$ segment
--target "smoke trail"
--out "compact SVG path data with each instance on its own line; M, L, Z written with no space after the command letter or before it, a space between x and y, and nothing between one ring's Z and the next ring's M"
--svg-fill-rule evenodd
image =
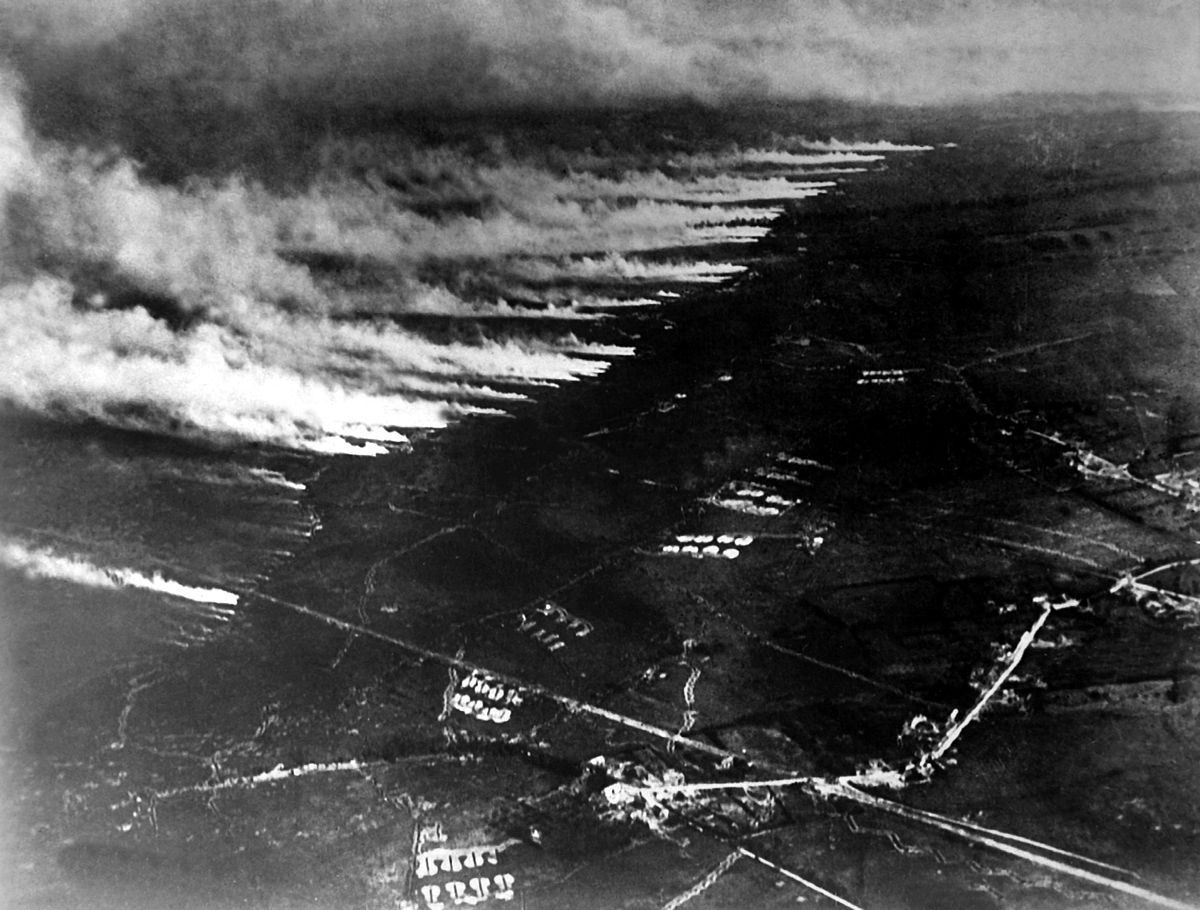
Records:
M194 482L221 487L246 487L289 491L293 493L302 493L308 488L306 484L290 480L280 472L265 468L248 467L240 464L224 464L217 462L204 467L188 464L181 464L170 458L153 460L142 458L140 462L145 472L156 477L170 478L175 481ZM288 502L298 502L289 498Z
M920 152L933 150L933 146L908 144L897 144L886 140L846 142L835 138L826 141L801 139L797 144L802 148L815 151L832 152Z
M677 166L687 158L665 158L654 168L656 156L647 152L636 156L638 168L626 170L618 178L611 173L619 164L619 156L599 157L589 153L560 153L552 166L536 166L506 157L485 164L456 151L441 149L413 149L400 143L358 144L345 148L332 141L326 151L327 166L337 165L333 173L362 172L374 175L372 185L385 188L398 203L425 211L473 211L481 217L500 209L511 211L528 220L531 208L553 206L564 200L613 200L630 199L700 203L808 197L808 190L829 187L829 183L811 183L722 173L713 175L676 177L663 172L661 166ZM723 156L721 164L737 162L736 151ZM706 162L716 165L717 159L709 154Z
M573 301L562 304L548 304L542 307L534 307L514 305L502 299L494 302L481 301L469 302L460 300L440 301L426 299L407 304L402 311L407 314L434 315L476 319L567 320L592 321L605 318L604 314L589 311L584 305Z
M628 204L604 199L544 198L544 190L520 199L493 199L493 211L483 215L430 217L399 207L393 194L344 183L315 187L304 195L282 199L260 193L248 201L251 213L263 212L273 223L282 248L295 251L317 250L393 263L418 263L425 259L486 258L517 254L564 254L647 249L677 246L691 241L695 225L761 218L760 209L639 200ZM567 189L578 194L586 186Z
M799 152L784 149L762 148L739 149L733 148L720 152L702 152L680 153L672 155L664 164L673 171L693 174L698 181L718 180L723 175L732 175L735 179L766 180L783 180L787 178L768 176L769 172L787 169L794 174L806 177L816 174L822 175L839 172L851 165L872 165L884 160L884 154L849 151Z
M806 154L785 151L764 149L748 149L733 157L732 164L769 165L795 167L803 167L834 164L838 165L852 163L871 163L883 160L884 156L880 154L866 154L850 151L834 151Z
M247 468L245 474L254 482L260 482L271 486L275 486L296 492L303 492L307 489L306 484L288 480L283 474L269 469L259 468Z
M714 283L746 270L746 266L731 263L693 262L650 262L615 254L599 257L583 257L555 261L541 260L513 260L505 268L514 276L522 280L547 281L582 279L605 280L629 280L692 283Z
M571 300L571 305L586 310L597 310L601 311L628 308L652 307L661 305L661 301L650 298L640 297L623 298L601 297L579 295Z
M550 287L536 287L514 283L508 285L508 294L514 298L530 301L560 310L568 308L587 314L593 314L600 318L606 318L610 315L607 311L624 309L660 306L661 300L640 296L603 296L591 294L578 287L572 287L568 284L560 284Z
M831 181L800 181L777 177L747 178L730 175L723 175L705 180L692 181L684 198L698 202L722 203L760 201L799 200L811 198L821 195L836 184Z
M698 245L737 243L754 243L766 236L770 233L771 227L764 225L741 225L723 226L706 226L697 228L691 241Z
M199 603L236 607L239 595L221 589L193 587L164 577L158 573L148 576L133 569L118 567L101 567L75 556L64 556L44 548L31 548L17 541L0 537L0 565L22 572L28 577L66 581L85 586L111 589L132 588L154 592Z

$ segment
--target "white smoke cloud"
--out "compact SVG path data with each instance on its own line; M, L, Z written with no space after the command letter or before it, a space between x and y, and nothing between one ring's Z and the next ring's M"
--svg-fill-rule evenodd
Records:
M766 236L770 233L770 227L765 225L719 225L697 228L691 242L698 245L717 244L737 244L754 243Z
M765 149L748 149L726 159L722 164L726 166L751 165L771 165L800 168L813 166L870 163L881 161L885 158L880 154L865 154L849 151L833 151L806 154L783 150Z
M816 151L829 152L923 152L933 150L933 146L910 144L898 144L885 140L863 141L845 141L835 138L828 140L814 140L802 139L797 143L800 147Z
M484 258L518 254L560 254L641 250L685 245L697 241L696 226L759 219L769 214L760 209L650 201L616 202L555 197L546 191L553 187L530 188L528 195L503 197L503 206L485 216L429 217L398 207L392 195L358 185L320 186L299 197L277 198L261 192L251 211L268 213L283 247L294 250L320 250L392 263L409 264L429 259Z
M63 555L46 548L28 546L19 541L0 537L0 565L21 572L31 578L53 579L92 587L112 589L132 588L154 592L199 603L235 607L240 599L237 594L217 588L194 587L164 577L158 572L148 575L127 567L102 567L77 556Z
M474 319L567 320L594 321L606 318L604 314L595 312L595 308L574 301L561 304L550 303L542 307L513 305L502 299L497 301L465 301L453 298L426 298L410 302L405 305L403 312L407 314L434 315Z
M383 325L352 324L286 315L267 308L244 310L238 331L208 323L177 333L142 310L80 312L71 305L69 286L47 278L31 284L0 287L0 305L9 319L0 331L0 354L7 364L0 376L0 397L30 409L97 419L114 425L201 438L267 442L287 447L332 454L380 454L386 449L366 440L402 444L406 439L391 428L440 428L453 416L476 412L477 408L423 395L492 400L520 397L456 379L460 377L561 381L602 372L608 359L626 351L565 338L555 341L511 339L477 344L437 344ZM451 376L455 382L436 382L428 376Z
M529 281L592 280L698 283L715 283L746 270L746 266L732 263L699 261L691 262L652 262L613 253L604 256L554 260L541 259L513 260L504 267L516 278Z
M321 453L380 454L407 441L401 429L442 427L453 417L482 411L474 402L516 401L521 393L489 386L488 381L535 385L597 375L627 350L585 343L572 336L436 342L399 328L387 316L431 312L474 319L497 315L583 319L591 315L577 308L537 310L466 300L415 279L411 271L430 257L482 259L549 248L556 253L650 242L655 232L682 243L717 225L762 214L758 209L657 203L620 205L561 198L532 190L537 181L518 167L488 172L504 202L486 217L426 217L405 209L394 194L370 186L324 182L296 195L280 195L238 180L176 188L144 182L130 162L67 150L29 135L10 84L0 94L0 209L8 213L0 245L0 357L0 399L28 409L124 427L218 441L255 441ZM283 254L298 249L383 261L398 274L386 301L371 303L379 319L361 318L362 294L330 287Z
M336 163L338 170L370 170L386 181L392 198L408 206L466 204L506 209L529 221L541 207L552 207L564 201L628 200L709 204L756 200L808 198L833 184L766 176L729 173L746 163L736 148L723 155L669 156L660 163L678 169L696 170L697 163L723 172L676 177L645 166L654 159L648 152L637 156L640 169L628 169L618 177L594 173L611 171L619 157L560 152L553 156L560 173L508 158L502 165L482 163L446 149L414 149L400 145L365 148L360 144L328 143L324 154L330 164ZM851 155L814 155L804 163L815 164L855 160ZM860 160L878 161L873 155Z
M219 461L203 467L192 465L183 466L171 458L160 459L144 457L140 460L141 470L154 476L170 478L175 481L196 482L219 487L238 486L256 488L260 491L273 489L301 493L307 489L306 484L290 480L280 472L271 469L250 467L235 463L223 463ZM272 494L272 500L278 498Z

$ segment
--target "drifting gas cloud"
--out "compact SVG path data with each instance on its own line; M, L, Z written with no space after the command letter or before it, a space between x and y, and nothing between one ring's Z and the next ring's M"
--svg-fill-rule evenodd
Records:
M514 260L505 266L509 273L525 281L585 280L619 282L634 281L681 283L716 283L746 270L746 266L734 263L698 261L670 262L650 262L613 253L603 256L553 260Z
M238 180L174 187L147 183L128 160L75 151L38 139L26 127L10 81L0 93L0 311L0 352L7 366L0 377L0 400L43 413L217 442L259 442L328 454L380 454L407 441L403 429L440 427L456 416L484 411L477 403L521 400L519 392L491 387L487 381L534 385L596 375L629 348L592 344L569 335L488 338L439 343L398 327L387 316L431 312L471 319L484 312L512 316L518 310L501 302L468 301L414 278L414 270L427 260L615 248L650 243L657 225L663 236L681 244L724 223L754 216L757 210L664 204L611 205L504 189L504 174L496 174L495 209L480 217L417 215L389 190L326 181L294 195L280 195ZM365 295L319 278L292 257L307 253L331 254L392 269L397 277L375 318L356 318ZM519 315L530 320L568 315L525 307Z
M92 587L112 589L131 588L158 593L199 603L229 607L236 606L239 599L237 594L217 588L205 588L186 585L155 573L148 575L130 568L98 566L78 556L64 555L44 547L32 547L16 540L0 537L0 565L19 571L31 578L53 579Z
M494 141L468 153L385 136L342 141L330 123L403 107L624 103L688 96L710 101L832 93L875 98L884 83L927 99L905 62L917 47L929 73L945 64L937 48L965 46L1012 61L1031 49L1029 20L1039 24L1036 52L1115 35L1090 4L927 4L905 10L880 2L765 3L746 8L707 0L681 2L326 0L303 4L120 0L103 3L15 0L6 7L2 40L49 135L129 144L166 182L155 182L122 151L87 151L27 127L15 77L0 79L0 353L6 358L0 400L47 414L216 442L256 442L321 453L378 454L406 444L410 429L437 428L464 414L492 412L524 397L523 390L597 374L630 350L564 334L563 319L581 326L620 306L648 306L679 284L720 283L746 268L703 248L755 242L785 204L818 195L832 184L806 178L814 170L874 165L886 155L923 146L789 139L775 147L632 154L619 165L591 149L543 150L524 159ZM295 130L309 133L326 116L318 167L267 186L237 173L254 146L225 146L257 135L283 155ZM1121 43L1187 17L1173 6L1154 19L1114 0L1102 5L1122 24ZM433 339L408 317L436 316L472 325ZM1190 34L1181 26L1159 50L1168 53ZM1042 69L1047 88L1071 87L1051 71ZM994 38L1011 18L1007 44ZM967 78L953 94L980 88Z
M102 83L117 75L141 87L198 81L233 105L277 99L323 100L335 107L385 100L402 107L423 107L628 102L650 98L845 97L895 101L934 101L1013 91L1176 91L1193 94L1200 75L1197 16L1192 3L1131 0L813 0L764 0L751 4L709 0L323 0L298 4L228 0L10 0L6 30L20 47L50 40L76 50L71 73L81 80L89 70ZM94 95L119 105L103 87Z

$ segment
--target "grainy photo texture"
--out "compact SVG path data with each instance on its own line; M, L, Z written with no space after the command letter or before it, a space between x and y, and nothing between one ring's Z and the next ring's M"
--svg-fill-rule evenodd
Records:
M857 910L1045 910L1200 907L1200 6L1174 0L0 0L0 904L14 910L700 910L805 906Z

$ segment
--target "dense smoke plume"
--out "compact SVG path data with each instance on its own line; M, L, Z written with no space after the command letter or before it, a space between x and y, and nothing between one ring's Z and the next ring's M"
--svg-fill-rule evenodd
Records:
M20 541L0 536L0 566L17 570L29 577L52 579L93 587L112 589L131 588L154 592L198 603L235 607L239 599L237 594L221 589L191 586L164 577L159 573L146 574L130 568L99 566L77 555L65 555L48 548L32 546Z
M412 125L446 121L446 110L619 106L687 99L704 103L820 96L907 102L939 101L1019 90L1183 92L1200 83L1200 23L1192 4L1103 0L959 2L638 0L9 0L0 15L0 298L0 401L47 414L212 441L255 441L320 452L378 453L405 442L404 429L433 426L519 398L521 387L594 375L627 350L541 329L497 335L482 327L491 315L545 325L589 313L588 299L563 299L572 286L617 298L671 293L663 284L716 282L744 268L706 245L746 243L763 235L780 202L820 194L812 169L869 166L912 145L787 141L760 148L640 149L617 167L597 143L522 156L478 132L471 152L425 137ZM434 340L402 327L405 314L470 320L476 328ZM670 249L677 261L640 255Z
M437 342L403 330L386 319L343 319L363 302L363 294L318 278L286 254L317 253L384 265L393 275L383 314L426 313L471 316L479 307L414 277L415 268L432 257L488 257L549 247L554 254L651 239L655 227L678 243L687 239L690 225L752 214L667 203L622 207L492 191L498 200L485 215L430 217L409 210L402 194L334 179L284 196L235 179L176 187L146 182L127 159L68 149L30 131L9 79L0 89L0 351L6 366L0 377L0 401L52 415L217 442L254 441L324 453L378 454L407 440L397 428L440 427L455 415L480 412L480 404L522 397L486 384L494 379L517 385L594 375L627 350L562 336L513 336ZM535 320L553 312L509 308L505 315Z

